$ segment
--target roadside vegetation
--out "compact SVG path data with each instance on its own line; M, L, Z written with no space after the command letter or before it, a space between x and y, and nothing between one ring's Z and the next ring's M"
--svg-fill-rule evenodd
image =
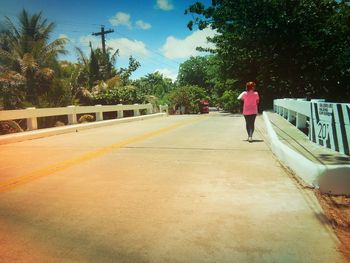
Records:
M229 0L215 0L210 7L198 2L188 7L186 13L192 15L193 19L188 24L189 29L197 28L202 29L209 27L217 31L218 35L209 40L215 44L215 49L205 50L212 53L214 64L217 68L215 78L209 79L214 94L218 99L228 90L242 90L247 81L255 81L261 96L261 105L263 109L272 107L273 98L296 97L322 98L332 102L349 102L350 98L350 7L349 1L323 0L317 0L291 1L287 0L269 1L249 0L245 1Z
M273 99L287 97L323 98L335 102L348 102L350 97L350 9L348 1L319 0L295 1L237 1L219 0L206 7L200 1L189 6L185 13L193 16L187 25L190 30L197 28L201 30L208 27L216 30L217 35L209 40L216 47L212 49L197 48L204 51L203 56L191 57L180 65L176 82L155 71L135 80L131 79L132 74L142 65L131 55L128 68L116 68L119 52L107 47L105 54L100 48L90 46L89 52L85 53L76 47L76 62L58 60L58 56L67 53L66 46L68 39L62 38L52 39L52 33L55 28L55 24L46 19L42 12L31 14L24 10L20 11L16 22L4 16L0 21L0 108L7 110L31 107L55 107L71 105L78 105L151 103L155 106L167 103L172 113L180 107L185 107L185 113L199 113L198 102L207 98L211 105L230 112L239 112L240 106L237 96L243 90L247 81L255 81L261 97L260 109L271 108ZM51 123L58 120L52 119Z

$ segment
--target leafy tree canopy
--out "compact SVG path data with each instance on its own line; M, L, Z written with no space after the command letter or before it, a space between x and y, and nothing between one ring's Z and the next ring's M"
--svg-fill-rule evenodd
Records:
M198 86L193 86L188 85L190 86L182 86L178 87L168 94L168 99L170 103L170 107L174 109L175 110L179 109L180 107L184 107L185 109L185 114L192 113L196 114L200 111L199 106L199 102L204 99L208 99L208 95L204 89Z
M274 1L248 0L244 1L234 0L214 0L211 6L207 7L198 2L190 6L185 12L195 15L188 25L190 29L196 26L200 29L210 27L217 30L219 34L210 40L216 45L215 53L219 60L223 79L236 79L242 88L247 81L256 81L265 107L272 107L272 99L283 97L304 97L308 96L326 99L332 101L348 101L350 97L350 10L348 1L322 0L286 0Z
M13 71L18 73L24 78L25 100L32 105L39 106L40 98L42 94L47 95L51 86L53 85L53 81L55 74L54 68L57 63L57 55L67 53L64 47L68 40L64 38L59 38L49 42L50 35L54 27L54 23L49 23L47 19L43 18L41 12L36 14L30 15L24 8L19 15L17 23L6 17L2 27L4 29L0 36L0 61L7 72Z
M157 71L157 72L147 74L145 77L142 77L134 82L137 87L145 94L147 95L151 95L155 96L159 98L162 98L173 89L174 85L171 79L169 78L164 77L161 73Z
M210 93L212 88L210 84L210 79L208 78L212 69L209 64L210 58L202 56L195 57L191 57L180 65L178 74L177 79L178 84L182 86L187 85L195 85L199 86L203 88Z

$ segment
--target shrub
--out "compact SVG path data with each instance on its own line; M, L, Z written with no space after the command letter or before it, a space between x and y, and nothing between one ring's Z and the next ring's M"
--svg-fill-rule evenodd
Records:
M23 132L23 130L20 126L16 121L8 120L6 121L0 121L0 133L1 135L6 134L12 133Z
M65 123L64 123L60 121L56 121L55 125L54 126L56 127L65 126Z
M95 104L109 105L122 104L127 104L142 103L144 100L144 96L139 92L138 91L136 87L131 85L127 85L129 86L116 87L110 88L93 95L93 97L92 98Z
M199 105L200 100L204 99L208 99L206 92L203 88L196 86L183 86L177 88L170 93L168 99L169 99L170 107L176 110L177 109L181 107L185 107L185 113L187 114L196 113L200 112Z
M223 93L223 94L219 99L219 103L220 107L224 109L226 111L233 113L239 112L240 110L240 102L237 98L239 95L240 94L236 91L228 90Z
M0 66L0 95L1 93L0 100L1 106L5 109L14 109L22 107L22 103L25 99L25 78L17 72L11 71L7 71Z
M81 123L92 122L94 121L94 117L93 115L85 114L86 115L82 115L79 119L78 122Z

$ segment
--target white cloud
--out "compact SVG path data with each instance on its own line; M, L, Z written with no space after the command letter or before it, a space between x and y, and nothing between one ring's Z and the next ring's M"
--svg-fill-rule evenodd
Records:
M94 48L99 47L101 47L101 41L99 37L91 36L93 35L89 35L87 36L81 36L79 40L80 42L81 43L86 46L89 46L90 41L91 43Z
M139 21L136 21L136 26L141 29L146 30L151 28L151 24L145 22L141 20L137 20Z
M132 55L135 56L135 55L148 56L149 52L146 48L145 44L141 41L134 40L130 40L126 38L119 38L117 39L111 39L107 41L106 45L113 48L113 50L119 49L119 53L120 57L128 57Z
M172 79L174 81L175 81L177 77L177 73L174 72L166 68L162 68L164 69L157 69L153 72L158 72L160 73L165 77Z
M165 57L171 59L184 58L188 58L191 56L196 56L202 54L198 50L197 52L196 47L210 48L214 48L213 44L208 42L206 38L209 37L213 37L217 32L211 29L207 28L203 30L197 30L187 37L183 39L178 39L173 36L169 36L166 40L166 43L162 46L161 51Z
M131 27L130 15L126 13L121 12L117 12L114 17L110 18L109 21L113 26L117 26L122 25L127 26L130 30L132 26Z
M112 48L115 52L118 48L119 50L119 56L122 58L127 58L132 55L135 56L140 56L145 57L149 56L149 52L147 49L145 44L141 41L134 40L130 40L126 38L114 38L106 40L106 46ZM93 36L84 36L80 38L80 41L83 45L88 46L90 41L91 41L93 48L101 48L101 42L100 38L97 38Z
M161 9L162 10L168 11L173 9L174 7L172 3L171 4L171 0L157 0L157 7Z

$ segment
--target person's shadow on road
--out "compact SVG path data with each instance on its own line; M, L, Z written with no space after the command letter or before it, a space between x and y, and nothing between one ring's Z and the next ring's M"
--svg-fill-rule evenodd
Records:
M264 140L253 139L251 142L251 143L258 142L264 142ZM248 140L246 139L244 140L242 140L248 142Z

